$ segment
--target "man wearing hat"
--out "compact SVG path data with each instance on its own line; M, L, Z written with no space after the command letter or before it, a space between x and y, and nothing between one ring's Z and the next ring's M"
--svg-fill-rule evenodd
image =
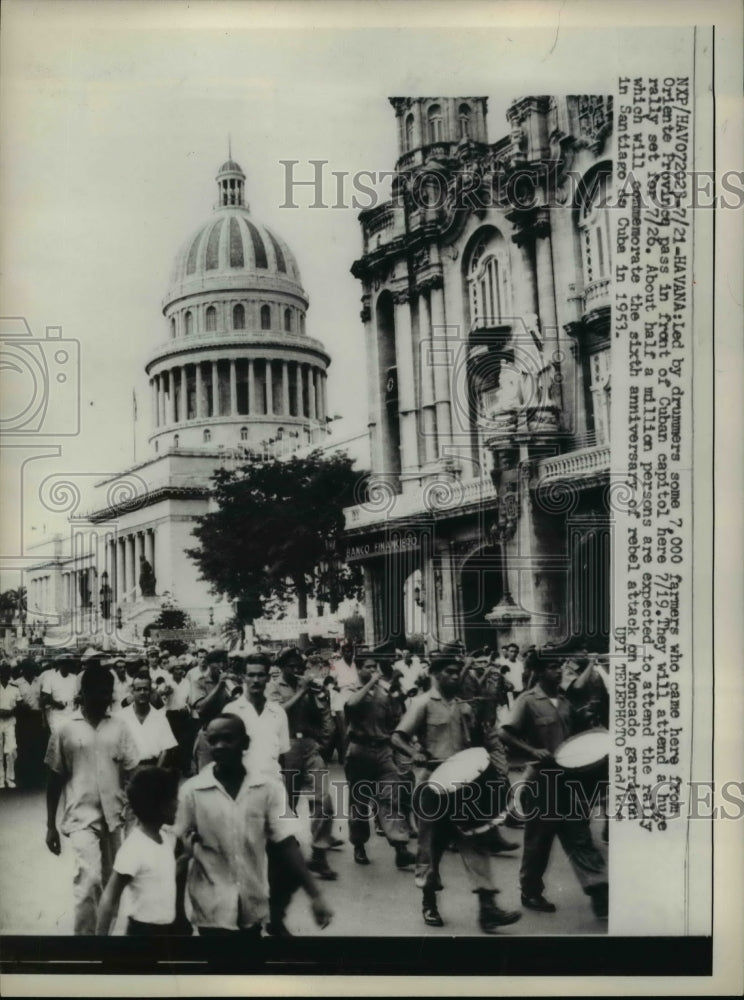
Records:
M329 791L328 772L320 752L320 746L325 743L333 731L333 722L328 694L307 672L303 654L295 647L284 647L277 656L276 661L282 672L281 678L267 684L266 700L280 703L287 715L289 724L290 748L284 758L284 776L291 807L296 807L300 789L306 784L310 784L310 798L312 853L308 868L324 880L335 880L338 874L328 866L326 853L329 848L339 846L341 842L332 836L333 805Z
M375 798L380 826L396 854L396 868L403 869L413 864L416 859L408 850L409 831L402 809L402 781L393 760L390 736L400 718L396 704L382 684L383 677L374 656L365 656L358 668L360 684L352 689L344 706L349 733L345 770L349 786L350 804L349 827L355 862L362 865L370 864L365 848L370 836L370 799Z
M487 750L496 793L505 792L508 784L507 762L503 747L494 729L477 717L471 705L461 698L461 679L464 663L460 648L453 644L433 655L430 662L431 690L413 701L392 737L393 746L427 768L424 778L417 788L419 836L415 879L417 887L423 890L422 906L424 922L431 926L444 926L437 905L436 894L442 887L439 872L440 861L447 846L454 839L474 892L479 897L479 924L485 933L496 933L500 927L520 920L521 912L502 910L494 901L498 891L494 866L494 846L490 837L489 817L483 816L486 832L471 833L464 826L455 822L457 803L450 795L444 798L427 781L434 767L467 748L481 746ZM423 751L423 759L416 760L410 742L416 736ZM518 845L505 845L502 838L495 850L509 849ZM497 804L489 813L495 817L499 810Z

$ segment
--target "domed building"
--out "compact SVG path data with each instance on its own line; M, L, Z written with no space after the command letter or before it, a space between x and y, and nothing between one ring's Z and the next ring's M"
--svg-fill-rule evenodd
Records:
M327 428L326 381L330 359L321 342L306 335L308 300L295 257L283 239L255 218L245 200L245 173L231 158L217 171L217 199L211 216L188 238L177 253L162 308L164 319L160 342L145 362L152 402L149 460L95 485L94 511L75 528L71 552L68 539L56 538L39 549L39 562L26 573L30 619L60 621L60 633L89 634L100 630L100 595L107 586L114 618L120 618L119 638L136 642L156 614L166 593L202 627L232 616L231 606L215 599L184 550L194 546L192 531L197 518L211 509L210 479L216 467L242 464L254 457L287 456L298 448L324 442Z
M244 199L245 175L238 164L229 159L217 173L218 199L212 217L194 232L177 253L169 289L162 303L168 336L146 363L153 399L153 426L150 440L157 452L174 448L257 446L266 451L267 445L294 441L308 444L326 424L326 371L330 360L321 343L305 335L308 300L294 255L283 240L253 217Z

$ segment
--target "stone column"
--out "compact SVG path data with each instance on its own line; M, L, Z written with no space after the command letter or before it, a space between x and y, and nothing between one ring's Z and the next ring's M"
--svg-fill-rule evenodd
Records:
M234 416L237 415L237 386L236 363L235 359L230 360L229 378L230 400L230 416Z
M157 375L150 380L151 392L151 407L152 411L151 415L152 427L157 428L159 422L158 419L157 382Z
M254 363L253 359L248 359L248 416L257 413L256 400L256 388L254 367Z
M186 421L188 417L188 391L186 367L184 364L180 369L180 398L181 402L179 414L181 421Z
M137 569L135 559L135 543L134 534L127 536L126 540L127 554L127 584L128 600L132 601L135 599L137 580Z
M436 461L438 454L434 382L436 362L440 360L433 354L431 340L431 316L428 295L424 292L419 297L419 323L420 327L419 354L422 418L422 432L424 440L424 461L428 463Z
M168 390L169 396L168 403L168 407L170 411L170 423L175 424L178 418L176 410L176 376L177 368L171 368L168 374Z
M203 383L201 363L197 362L195 365L195 414L197 419L204 417L203 394Z
M376 615L374 585L374 580L372 571L369 566L365 565L362 568L364 589L365 611L365 622L367 634L365 636L366 642L369 648L373 648L378 642L378 624L376 620Z
M296 372L297 401L298 415L302 419L304 415L304 395L303 390L302 367L298 361Z
M266 396L266 414L269 416L273 415L274 411L273 406L273 368L272 363L268 358L265 362L265 374Z
M448 350L445 309L442 284L441 279L430 286L429 307L434 367L434 394L439 458L444 456L452 443L452 424L450 396L451 371L447 353Z
M119 602L124 592L124 562L122 548L122 540L118 537L114 543L115 554L114 565L115 572L114 601Z
M314 376L314 370L312 366L308 366L307 373L309 419L313 421L317 420L317 413L316 398Z
M284 416L290 416L289 380L288 363L287 361L282 361L282 412Z
M416 420L417 415L415 391L410 302L410 295L408 289L401 289L394 294L395 312L395 338L401 444L401 471L403 475L415 473L419 466L418 446ZM404 484L404 492L409 492L411 488L407 489Z
M219 373L217 361L210 361L211 369L212 403L212 412L209 416L220 416L219 385Z
M362 308L360 315L364 328L367 382L368 416L368 426L370 438L370 449L371 467L373 471L382 471L384 463L381 420L381 378L376 330L372 322L371 301L371 294L365 293L362 298ZM325 375L323 381L324 407L325 405Z

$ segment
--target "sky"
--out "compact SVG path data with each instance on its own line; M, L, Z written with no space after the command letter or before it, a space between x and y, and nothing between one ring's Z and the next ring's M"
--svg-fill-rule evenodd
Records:
M431 29L418 23L384 28L326 27L350 8L345 4L271 5L279 21L266 27L268 8L258 4L109 3L11 2L3 9L0 192L2 212L2 315L25 318L38 341L51 325L79 344L79 378L56 386L49 413L65 413L72 391L80 397L80 430L75 436L12 438L24 447L4 451L3 486L6 499L0 543L4 579L30 544L66 523L43 490L51 475L65 476L81 494L80 514L92 482L149 457L150 397L143 366L152 349L167 337L161 306L175 253L193 230L210 216L216 195L215 172L227 156L230 135L233 155L246 171L246 197L255 216L281 234L295 253L310 302L306 332L324 342L333 359L329 374L329 414L340 414L339 435L352 438L366 432L366 381L359 284L348 271L362 248L357 208L331 208L336 196L330 171L390 170L396 158L396 124L388 95L488 96L490 141L507 134L504 112L512 100L528 93L607 93L621 68L618 48L598 46L596 33L544 27L455 25ZM285 160L297 160L296 177L311 178L310 160L327 160L328 208L310 209L312 190L297 188L295 209L286 207ZM19 388L11 373L1 372L7 402ZM137 422L133 425L133 394L137 400ZM417 5L397 5L409 14Z

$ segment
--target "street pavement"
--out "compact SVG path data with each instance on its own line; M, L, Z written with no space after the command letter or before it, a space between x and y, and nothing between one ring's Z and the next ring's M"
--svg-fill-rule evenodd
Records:
M364 867L354 864L346 821L337 819L334 833L345 841L342 848L328 853L329 864L340 874L337 882L321 882L321 887L335 913L330 927L321 931L313 922L307 898L299 891L292 903L286 924L295 935L352 936L479 936L476 897L472 894L459 855L448 851L440 869L445 889L437 896L445 927L429 928L421 920L421 893L413 886L413 872L396 870L393 851L384 838L372 834L367 849L371 864ZM61 857L54 857L45 846L45 805L43 791L0 790L0 934L59 935L72 934L72 859L64 837ZM607 934L607 923L594 917L588 898L583 893L557 839L546 878L546 896L559 907L554 915L524 910L521 921L500 931L501 936L588 934ZM505 836L520 843L520 850L497 856L500 888L499 905L509 909L521 909L518 880L522 834L520 830L504 829ZM308 848L307 802L301 798L298 810L306 833L304 847ZM343 788L343 770L336 764L331 765L331 779ZM595 831L598 845L603 848L598 826Z

